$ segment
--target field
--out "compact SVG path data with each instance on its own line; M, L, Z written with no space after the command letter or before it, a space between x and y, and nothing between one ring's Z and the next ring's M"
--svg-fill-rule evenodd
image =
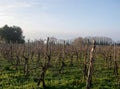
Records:
M0 89L52 89L86 89L86 83L88 78L88 74L90 63L91 50L93 46L92 45L85 45L82 47L77 47L69 45L61 44L60 45L50 44L48 41L47 44L34 44L28 43L24 45L18 44L1 44L0 55ZM120 60L120 47L118 46L100 45L96 45L95 52L92 54L95 55L91 58L95 59L92 62L93 66L92 67L91 73L92 79L90 89L120 89L120 71L119 67L120 63L119 58ZM44 81L45 85L41 83ZM39 80L41 82L38 84Z

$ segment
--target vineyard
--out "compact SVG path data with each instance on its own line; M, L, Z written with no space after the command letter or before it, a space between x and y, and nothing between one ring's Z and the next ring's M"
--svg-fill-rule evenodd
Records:
M62 44L51 42L48 37L45 43L41 41L35 42L29 42L22 44L14 43L5 44L7 43L0 43L0 89L120 89L120 46L115 44L107 45L97 45L95 41L91 43L87 42L86 43L82 43L78 46L67 44L66 44L65 40Z

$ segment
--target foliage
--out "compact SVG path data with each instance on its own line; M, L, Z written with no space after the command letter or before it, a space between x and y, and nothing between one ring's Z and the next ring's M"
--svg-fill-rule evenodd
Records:
M21 28L17 26L14 26L10 27L7 25L3 26L5 27L0 28L0 33L1 39L3 39L8 43L12 42L13 43L17 42L18 43L24 43L25 42L24 39L23 33Z

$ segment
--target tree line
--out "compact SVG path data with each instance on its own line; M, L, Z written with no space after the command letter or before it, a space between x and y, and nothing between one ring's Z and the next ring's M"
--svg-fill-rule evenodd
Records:
M25 41L25 36L23 36L23 29L22 31L21 27L17 26L12 26L4 25L4 26L0 28L0 39L2 42L11 43L9 42L14 43L24 43ZM93 38L96 42L96 45L114 45L112 44L120 45L120 41L115 42L111 39L113 38L108 37L104 37L102 36L98 37L100 36L92 37L89 36L84 38L80 37L76 38L72 40L66 40L66 44L71 45L76 45L85 44L87 43L92 44L92 43ZM60 43L58 44L63 44L64 42L64 40L58 39L54 37L50 37L50 42L55 44ZM39 39L42 41L45 43L43 39Z

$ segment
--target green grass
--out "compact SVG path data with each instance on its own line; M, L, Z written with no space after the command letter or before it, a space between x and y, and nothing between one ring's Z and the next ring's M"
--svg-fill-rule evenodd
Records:
M33 61L30 65L29 76L25 76L23 72L23 64L21 64L17 70L15 65L11 65L7 60L1 57L0 60L0 89L43 89L41 84L38 88L37 84L38 78L40 74L41 68L31 69L35 67L36 67L36 61ZM86 81L83 79L82 66L82 61L79 61L79 63L76 63L76 61L74 61L73 66L70 66L69 59L66 61L66 65L62 74L59 74L58 69L59 71L60 66L58 65L51 66L47 71L46 73L45 82L47 87L45 88L48 89L85 89L86 85ZM94 70L92 80L93 78L92 85L92 89L120 89L118 81L120 81L120 80L118 80L120 76L116 77L113 74L113 68L110 69L105 66L105 63L103 59L97 59L94 64ZM120 70L119 71L120 73Z

